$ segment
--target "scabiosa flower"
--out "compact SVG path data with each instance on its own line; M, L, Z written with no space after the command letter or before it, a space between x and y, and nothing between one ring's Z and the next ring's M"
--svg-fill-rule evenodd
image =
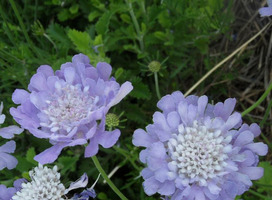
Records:
M268 7L264 7L260 9L259 8L259 12L261 16L262 17L267 16L271 16L272 14L272 0L267 0Z
M263 174L263 168L257 167L258 161L258 155L264 156L268 150L267 146L261 142L255 143L252 140L260 134L260 127L256 124L248 125L242 124L241 115L233 110L235 106L236 100L229 98L223 103L220 102L215 105L208 104L208 98L205 96L198 97L192 95L185 98L181 92L175 92L170 95L166 95L159 101L157 105L163 112L156 112L153 116L154 124L148 125L145 131L141 129L137 129L134 133L133 138L133 144L137 146L147 147L140 154L140 160L148 166L140 173L145 180L143 184L146 195L152 195L156 193L170 197L174 200L230 200L243 193L252 185L251 180L259 179Z
M109 64L102 62L98 63L96 69L89 64L89 58L81 53L73 57L72 61L61 65L61 69L54 73L51 67L47 65L43 65L38 68L36 73L31 79L28 88L30 92L20 89L16 89L12 97L15 104L22 104L16 108L11 108L10 112L17 122L35 136L39 138L48 138L53 146L35 157L35 159L42 164L49 163L55 161L63 148L69 146L81 145L90 142L85 150L85 157L89 157L95 155L98 151L98 144L102 145L105 149L114 145L120 136L120 131L116 129L112 131L105 131L105 116L109 109L121 101L133 88L130 82L126 82L120 86L113 77L109 79L112 69Z
M66 194L71 190L82 187L86 186L88 182L88 178L86 174L83 175L78 181L71 183L70 187L67 190L61 182L60 179L60 173L57 172L57 166L54 166L53 169L49 168L45 166L45 167L40 164L39 165L39 166L34 168L34 169L29 172L30 179L31 177L31 182L23 183L21 184L21 188L13 197L12 195L12 200L30 200L34 199L53 200L63 200L67 198L63 196Z

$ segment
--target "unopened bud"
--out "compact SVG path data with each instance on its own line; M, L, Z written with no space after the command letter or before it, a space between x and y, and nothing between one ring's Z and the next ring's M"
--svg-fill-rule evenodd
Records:
M154 73L159 71L161 67L161 66L160 62L157 61L153 61L149 63L148 67L150 71Z

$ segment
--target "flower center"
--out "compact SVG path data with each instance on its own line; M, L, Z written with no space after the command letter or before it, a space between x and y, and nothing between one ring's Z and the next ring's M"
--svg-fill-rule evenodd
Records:
M228 157L227 152L231 149L231 145L228 144L232 138L231 136L223 137L220 130L208 130L204 125L200 125L195 120L192 127L185 127L182 125L179 126L178 134L173 134L173 136L168 142L168 154L171 159L168 165L170 170L182 178L183 184L187 184L195 182L201 186L205 186L207 184L207 180L215 177L220 175L227 164L225 161Z
M48 116L49 120L47 123L41 123L42 126L50 128L51 132L56 132L60 129L64 129L68 132L70 132L72 128L78 124L82 119L86 118L98 100L94 98L89 96L88 91L89 87L85 87L82 92L81 86L67 85L61 88L59 87L56 88L57 92L53 95L50 100L46 101L48 105L46 109L42 111Z

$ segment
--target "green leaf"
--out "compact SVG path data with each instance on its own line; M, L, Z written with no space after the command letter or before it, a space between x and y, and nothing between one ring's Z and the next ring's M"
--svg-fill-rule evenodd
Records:
M133 87L133 89L131 93L129 94L132 96L138 99L150 99L151 95L151 93L147 85L143 83L141 78L137 77L135 77L135 78L131 80Z
M86 54L87 54L89 51L90 53L91 45L93 42L90 36L87 32L82 32L72 29L71 28L68 32L68 36L79 51Z
M272 178L271 180L272 174L272 167L270 163L271 162L260 162L259 164L259 168L260 167L264 168L264 174L262 178L257 181L258 185L259 183L260 185L258 189L259 192L263 192L265 191L270 193L271 195L272 193Z
M66 156L63 156L58 158L58 162L61 170L61 174L65 174L67 171L74 172L76 169L76 164L79 158L79 156L70 157Z
M34 160L34 157L36 154L34 147L32 147L28 149L26 156L26 160L35 165L39 164L38 163L38 162Z
M37 165L35 163L34 165L31 161L30 163L26 158L20 156L16 156L16 157L18 161L18 166L17 164L16 169L20 171L22 173L30 171L30 169L31 169Z
M127 14L121 14L120 17L121 18L123 22L130 24L131 23L131 19L129 15Z
M122 68L118 68L116 71L114 76L117 81L120 76L121 78L122 73L123 75L124 69Z
M88 16L89 23L90 22L91 22L95 19L101 15L101 13L97 11L95 11L91 12Z
M67 36L67 34L65 30L65 28L64 28L58 24L57 24L51 23L53 24L50 24L46 31L46 32L54 41L62 43L64 45L70 46L71 42Z
M131 104L127 107L126 112L125 114L127 118L128 119L132 121L136 122L140 124L147 124L147 120L148 121L146 117L146 113L144 113L140 107L138 105L134 104Z
M107 33L109 25L110 19L112 15L113 14L109 11L106 11L100 18L96 24L95 27L96 31L98 34L102 34L103 35Z
M57 16L60 22L61 21L67 21L65 20L69 19L70 13L67 9L64 9L60 11Z
M154 31L154 36L159 39L163 41L166 41L167 40L167 36L166 33L165 33L161 31L156 31L155 33Z
M76 14L78 12L79 6L78 4L75 4L69 8L70 13L72 14Z

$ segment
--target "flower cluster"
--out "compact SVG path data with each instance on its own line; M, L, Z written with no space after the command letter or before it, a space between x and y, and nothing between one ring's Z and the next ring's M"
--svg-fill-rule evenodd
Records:
M140 160L148 166L140 173L145 180L143 184L146 194L151 195L158 193L162 195L169 196L173 200L204 199L211 200L234 199L236 195L244 193L252 184L251 180L259 179L263 174L263 168L257 167L258 161L258 155L265 156L268 150L267 145L260 142L254 144L253 139L260 134L260 127L256 124L249 125L242 124L241 115L233 111L237 100L229 98L223 103L218 103L215 105L208 104L208 98L205 96L198 97L192 95L185 98L181 92L175 92L170 95L166 95L159 101L157 105L163 112L155 112L153 119L154 123L147 126L145 131L141 129L137 129L134 133L133 138L133 145L147 148L140 152Z
M35 160L42 164L51 163L55 161L64 147L79 145L88 144L85 150L85 157L89 157L95 155L98 151L98 144L102 145L105 149L114 145L120 136L120 131L116 129L112 131L105 131L105 117L110 108L121 101L133 88L130 82L126 82L120 86L113 77L109 78L112 70L110 65L106 63L98 63L96 68L90 65L88 57L82 54L78 54L73 57L72 61L61 65L61 69L54 72L51 67L47 65L43 65L38 68L36 73L31 79L28 88L29 92L22 89L16 89L12 97L14 103L21 105L16 108L11 108L10 112L16 121L36 137L49 139L53 146L36 156Z

